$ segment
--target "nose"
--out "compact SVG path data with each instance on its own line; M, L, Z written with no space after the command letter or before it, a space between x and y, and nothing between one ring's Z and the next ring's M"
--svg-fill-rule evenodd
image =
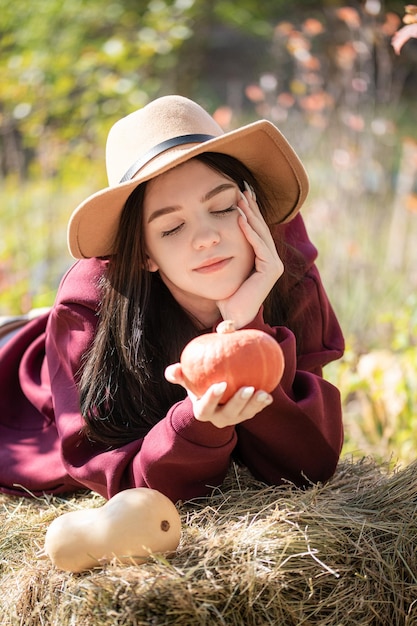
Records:
M219 243L220 239L220 235L218 231L214 228L206 224L200 224L196 229L193 235L193 247L196 249L201 249L208 248L215 245Z

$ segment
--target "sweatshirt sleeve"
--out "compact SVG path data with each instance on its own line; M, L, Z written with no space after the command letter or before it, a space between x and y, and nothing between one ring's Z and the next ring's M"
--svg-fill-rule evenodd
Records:
M343 441L342 411L339 391L322 377L323 366L342 356L344 348L343 336L334 312L329 302L314 262L317 253L307 236L302 220L299 216L287 226L287 238L302 254L305 266L302 279L291 285L291 325L300 329L298 336L286 326L271 327L263 321L262 310L249 326L258 328L272 335L279 343L284 353L285 365L283 378L273 393L273 403L267 407L252 419L237 426L238 440L236 455L258 478L274 485L287 480L301 486L312 482L325 481L334 473L340 454Z
M221 483L228 469L232 452L236 444L236 433L234 427L218 429L209 423L198 422L193 416L191 403L188 398L174 405L148 433L143 439L139 439L115 449L108 449L89 440L83 431L84 423L79 406L79 395L76 382L77 373L81 367L83 355L93 340L97 319L94 299L86 295L82 302L69 302L64 291L71 291L67 284L61 293L60 299L51 312L48 323L46 346L51 391L53 400L56 426L60 443L62 460L69 476L82 487L88 488L108 498L126 488L146 486L163 492L174 501L205 495L215 486ZM75 271L75 277L66 277L69 282L77 276Z
M305 266L302 279L291 285L292 312L291 322L303 329L298 336L286 326L271 327L263 321L262 310L250 326L261 328L275 337L283 349L286 363L283 379L273 394L275 402L251 420L237 426L219 429L211 424L197 421L193 416L191 403L188 398L174 405L144 437L117 448L110 449L92 442L85 435L76 380L85 353L91 345L96 331L98 294L96 285L104 267L96 260L82 260L65 277L55 305L50 314L46 336L46 354L55 421L64 467L71 479L82 487L92 489L107 498L126 488L145 486L159 490L175 501L206 495L225 478L233 453L261 480L276 484L288 479L297 484L326 480L334 473L342 443L342 425L339 392L321 377L322 369L327 362L340 357L343 351L343 337L314 263L316 253L306 234L301 218L295 218L285 229L285 235L293 247L300 252Z

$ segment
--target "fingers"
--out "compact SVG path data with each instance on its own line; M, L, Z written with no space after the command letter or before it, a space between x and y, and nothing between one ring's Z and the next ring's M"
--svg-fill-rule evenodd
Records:
M248 184L247 181L244 181L244 185L246 190L249 194L252 199L256 202L256 195L254 190L253 187Z
M250 419L267 406L272 403L273 399L271 395L261 390L257 390L252 386L248 386L240 389L236 393L223 408L223 413L222 417L228 422L232 420L238 423Z
M180 363L176 363L168 366L165 370L164 374L167 381L174 384L183 384L182 370Z
M252 187L244 180L245 192L240 192L241 199L238 204L239 211L245 219L240 221L242 229L248 240L254 248L257 257L266 261L268 259L279 266L279 276L283 271L283 267L281 259L279 258L275 243L270 230L262 214L256 201L256 195Z
M256 201L256 197L255 193L249 186L247 182L244 182L246 190L245 192L240 192L241 197L238 203L238 207L239 211L242 216L241 224L246 235L250 234L251 230L270 248L276 248L269 228L265 221L263 216ZM250 229L247 224L251 227Z
M200 421L211 421L214 423L213 419L217 410L222 396L227 386L227 382L222 382L211 385L209 388L201 398L195 400L193 404L195 418Z
M194 414L196 419L200 421L209 421L219 428L237 424L253 417L272 402L272 396L261 390L255 391L254 387L250 386L244 387L238 390L234 396L224 405L219 405L220 400L226 387L226 383L219 383L211 386L209 390L198 400L194 404Z
M253 417L273 401L272 396L264 391L256 389L252 386L243 387L236 392L232 398L226 403L222 405L220 403L222 397L227 387L227 382L220 382L210 386L202 397L198 398L188 390L188 394L193 404L194 417L200 421L210 422L219 428L237 424ZM180 363L176 363L168 366L165 370L165 376L168 381L174 384L178 384L186 388L184 382Z
M268 227L264 221L261 215L259 215L259 219L254 213L248 219L249 211L245 215L245 219L240 221L241 228L246 238L253 248L257 259L267 262L269 261L275 263L280 261L274 240Z
M252 216L256 216L264 221L258 205L256 201L256 196L254 191L251 191L247 183L245 181L245 192L240 191L240 198L239 207L244 210L242 212L247 219Z

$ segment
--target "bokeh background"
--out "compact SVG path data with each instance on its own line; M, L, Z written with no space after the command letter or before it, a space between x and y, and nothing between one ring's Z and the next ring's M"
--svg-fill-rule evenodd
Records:
M311 237L320 251L318 266L347 338L345 358L327 368L325 375L342 389L346 428L345 455L369 455L394 463L406 463L416 458L417 426L417 39L410 39L396 55L391 42L393 34L404 24L405 2L368 0L354 2L258 0L128 0L0 0L0 315L13 315L52 304L59 280L72 261L66 247L66 224L71 211L85 196L106 185L104 150L108 129L119 118L162 94L179 93L197 100L211 112L226 130L263 117L275 122L297 150L311 177L311 193L303 211Z

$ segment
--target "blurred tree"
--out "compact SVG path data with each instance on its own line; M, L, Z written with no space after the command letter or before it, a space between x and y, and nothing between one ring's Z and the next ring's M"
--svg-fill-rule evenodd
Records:
M188 23L188 12L193 1L164 2L159 0L147 2L131 0L73 0L69 3L62 0L19 0L15 3L0 0L0 70L2 77L2 91L0 97L1 167L3 174L17 172L20 177L26 176L28 166L35 163L46 177L53 174L64 149L62 143L70 147L72 156L90 157L98 140L102 145L101 131L103 119L110 121L147 102L149 96L158 92L166 75L175 63L176 50L192 33Z
M237 5L229 0L213 3L209 0L50 0L18 0L14 3L0 0L0 70L2 77L2 92L0 96L0 172L4 175L15 172L22 179L31 174L52 177L58 169L70 177L85 159L94 157L95 146L104 144L104 135L113 121L160 93L176 91L189 95L197 89L204 91L204 79L201 75L201 68L214 40L222 38L221 26L228 39L231 30L240 30L250 38L251 54L262 49L254 47L254 40L267 40L272 31L271 23L278 15L285 3L278 0L267 0L260 9L256 0L244 0Z
M2 78L0 101L0 176L14 173L21 179L31 176L49 178L57 175L75 181L86 161L94 159L97 146L103 146L108 127L118 118L163 93L176 92L196 98L213 110L220 104L226 104L238 113L249 104L244 89L270 70L276 71L276 51L271 47L277 22L302 16L320 17L333 8L345 4L339 0L307 0L289 3L284 0L239 0L143 0L15 0L0 0L0 71ZM382 11L393 7L403 12L403 2L376 2ZM351 5L375 4L375 0L364 0ZM286 72L286 60L279 71Z

